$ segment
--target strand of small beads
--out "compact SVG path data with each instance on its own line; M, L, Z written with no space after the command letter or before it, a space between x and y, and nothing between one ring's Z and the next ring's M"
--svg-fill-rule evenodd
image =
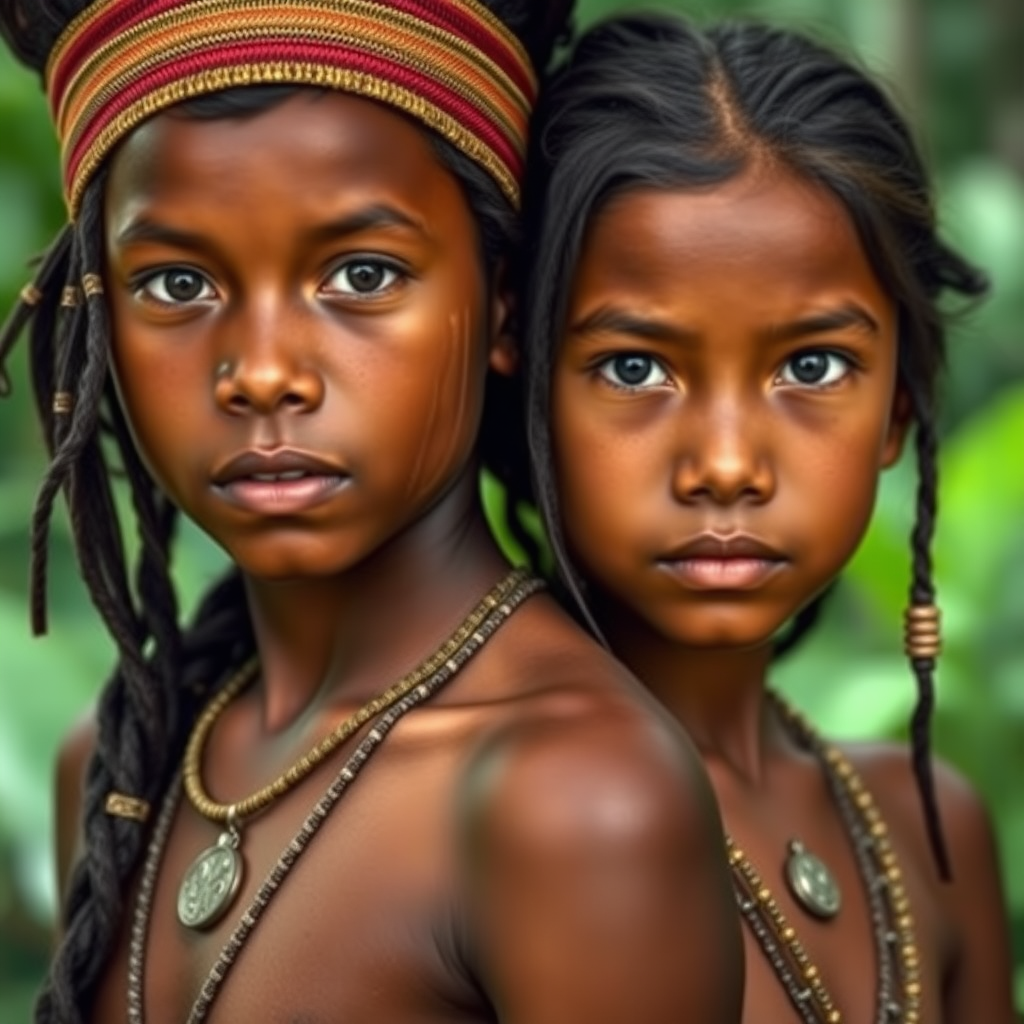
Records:
M855 856L869 906L874 935L878 977L875 1024L920 1024L920 995L919 962L910 907L896 855L888 838L888 829L871 795L846 757L835 747L826 743L804 718L773 694L773 699L794 738L817 757L824 772ZM803 1021L807 1024L842 1024L842 1015L791 923L785 918L773 894L742 850L727 836L727 848L739 909ZM896 997L896 975L900 982L902 1001Z
M378 716L362 741L356 747L265 878L211 968L187 1019L187 1024L203 1024L222 985L263 914L340 799L397 722L408 712L438 693L487 642L522 602L544 587L544 582L515 570L484 601L488 609L482 618L474 613L452 636L458 638L458 646L436 670ZM157 878L182 789L182 779L180 771L169 787L148 846L133 915L128 963L127 1012L129 1024L144 1024L144 990L147 938Z

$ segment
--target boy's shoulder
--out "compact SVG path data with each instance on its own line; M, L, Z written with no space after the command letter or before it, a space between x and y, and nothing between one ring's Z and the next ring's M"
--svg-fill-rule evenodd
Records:
M739 1018L743 987L740 933L717 808L700 758L689 739L619 663L588 639L578 645L570 636L551 644L533 632L534 640L512 666L495 649L494 672L522 673L516 710L480 732L465 762L458 791L463 949L471 971L499 993L515 993L516 1019L669 1020L733 1021Z
M622 844L664 842L700 845L710 839L721 849L720 825L710 786L696 750L682 729L649 695L623 665L576 628L529 629L524 615L521 624L530 641L522 645L510 630L508 646L498 652L490 671L517 677L516 711L496 718L496 726L483 732L464 773L463 810L495 839L535 849L542 856L579 843Z

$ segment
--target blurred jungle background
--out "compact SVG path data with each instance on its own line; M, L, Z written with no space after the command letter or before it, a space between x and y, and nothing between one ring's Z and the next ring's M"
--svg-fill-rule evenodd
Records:
M1024 1L1006 0L688 0L674 4L697 18L750 15L803 27L840 46L851 47L889 83L913 121L939 180L942 219L951 238L992 275L992 298L960 325L954 334L943 419L941 515L936 547L937 576L947 632L935 736L938 750L970 777L989 802L998 828L1014 931L1018 1001L1024 1007L1024 60ZM27 619L27 524L45 459L35 428L22 348L10 363L15 395L0 404L0 1021L25 1021L48 951L54 906L51 848L52 769L57 740L88 705L108 670L112 650L77 578L66 523L58 522L53 540L50 638L30 639ZM903 738L914 685L900 650L901 617L908 581L908 535L913 504L914 465L906 463L888 474L871 532L815 636L778 669L780 685L828 731L838 736ZM5 310L27 277L25 259L44 245L61 222L55 144L37 82L2 54L0 58L0 308ZM203 538L185 534L175 568L184 593L193 596L217 573L221 557ZM615 0L581 0L581 24L623 5Z

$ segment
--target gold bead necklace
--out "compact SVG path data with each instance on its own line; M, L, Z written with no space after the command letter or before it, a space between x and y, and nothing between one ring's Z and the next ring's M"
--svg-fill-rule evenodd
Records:
M879 974L876 1024L920 1024L920 990L919 962L910 907L896 854L888 837L888 829L870 793L847 758L835 747L826 743L798 713L772 694L786 724L801 743L819 758L852 846L870 906ZM805 1024L842 1024L843 1017L791 923L745 853L727 835L726 843L739 909ZM902 1002L894 996L893 960L901 981Z
M191 804L202 817L227 825L216 844L202 851L188 867L178 892L178 917L188 928L203 929L215 923L230 906L240 886L243 864L240 851L242 824L300 783L350 736L375 717L393 707L417 687L447 665L449 673L456 671L450 661L469 639L475 637L482 624L511 595L530 581L528 572L517 568L506 575L429 658L385 691L366 702L277 778L238 802L226 805L215 801L206 793L201 780L202 755L210 732L227 705L256 677L257 660L249 661L208 704L195 723L186 747L182 770L183 788Z

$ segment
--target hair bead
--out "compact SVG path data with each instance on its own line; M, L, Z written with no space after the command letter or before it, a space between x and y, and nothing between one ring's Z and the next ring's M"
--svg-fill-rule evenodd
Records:
M88 273L82 276L81 283L82 291L87 298L103 294L104 290L102 279L98 274L92 273Z
M43 293L34 283L29 283L22 288L19 295L21 301L28 306L36 306L42 301Z
M120 793L116 791L112 791L107 795L104 807L106 813L113 817L118 817L143 823L147 821L151 812L151 806L148 801Z
M54 395L52 405L52 410L55 415L68 415L72 413L74 406L74 398L72 393L68 391L57 391Z
M905 613L905 652L910 659L935 659L941 652L941 610L935 605L911 605Z

